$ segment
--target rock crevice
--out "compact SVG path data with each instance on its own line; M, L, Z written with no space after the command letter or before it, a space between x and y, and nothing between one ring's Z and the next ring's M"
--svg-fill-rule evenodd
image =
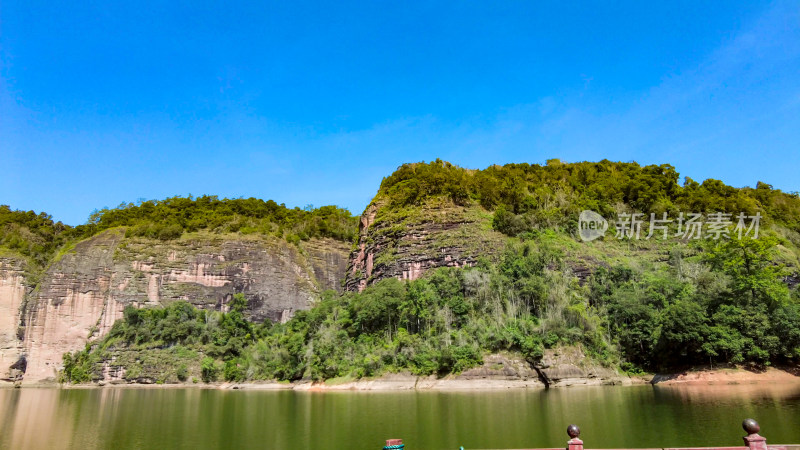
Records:
M398 217L401 213L380 202L372 203L361 216L358 245L351 253L345 280L345 290L361 292L368 285L383 279L392 277L403 280L415 280L431 269L441 267L469 267L475 264L479 256L491 256L501 248L505 237L491 229L491 215L479 206L464 207L441 201L433 201L415 209L414 215Z

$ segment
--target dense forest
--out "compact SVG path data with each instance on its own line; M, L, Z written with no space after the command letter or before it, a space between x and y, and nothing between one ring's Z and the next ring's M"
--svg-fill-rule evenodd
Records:
M40 265L45 264L49 258L67 239L67 234L72 228L59 222L53 222L52 217L43 212L38 214L33 211L28 212L12 210L6 205L0 205L0 254L5 250L20 254L33 260Z
M291 209L282 204L253 198L243 199L219 199L215 196L202 196L195 198L174 197L159 201L144 201L137 204L124 203L113 209L103 209L92 214L87 225L83 226L83 234L93 233L113 227L126 226L130 235L162 239L173 239L185 232L208 230L219 232L229 232L270 234L290 240L306 240L313 237L328 237L349 242L355 237L357 220L349 211L333 206L298 208Z
M74 227L55 222L48 214L12 210L6 205L0 205L0 250L5 249L33 259L36 263L43 264L64 244L88 238L106 229L117 227L127 227L127 236L142 236L155 239L166 240L176 239L186 232L204 230L223 233L227 232L244 234L257 233L284 238L291 242L317 237L325 237L352 242L357 232L357 219L347 210L333 206L298 208L289 208L282 204L253 198L243 199L220 199L215 196L174 197L163 200L151 200L135 203L123 203L114 209L105 208L91 214L87 223Z
M476 203L488 210L495 211L495 228L511 236L537 229L557 228L574 233L580 211L588 209L610 218L627 211L675 215L681 212L720 212L752 215L759 211L771 224L777 224L790 230L795 244L800 244L800 197L795 193L785 193L759 181L755 188L734 188L712 178L699 183L687 177L682 186L678 183L679 173L669 164L642 166L634 162L624 163L611 161L566 163L551 159L546 165L510 164L479 170L465 169L440 160L429 163L405 164L382 182L376 201L385 201L397 208L418 206L432 197L443 196L460 205Z

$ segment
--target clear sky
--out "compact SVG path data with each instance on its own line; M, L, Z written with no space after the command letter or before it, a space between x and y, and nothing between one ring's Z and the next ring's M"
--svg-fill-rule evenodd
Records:
M0 202L17 209L45 211L68 224L83 224L92 210L129 201L184 195L254 196L293 206L337 204L359 214L376 192L381 179L402 163L441 158L469 168L483 168L494 163L597 160L604 159L673 164L681 174L699 180L713 177L735 186L755 185L760 179L786 191L800 191L800 3L752 1L588 2L319 2L160 1L156 2L0 0Z

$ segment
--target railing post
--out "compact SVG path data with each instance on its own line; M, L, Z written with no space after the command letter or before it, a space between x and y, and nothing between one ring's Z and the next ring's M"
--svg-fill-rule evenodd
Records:
M383 448L383 450L387 450L404 449L404 445L402 439L388 439L390 440L386 440L386 444Z
M572 424L568 426L567 431L568 436L571 438L568 442L567 450L583 450L583 441L579 439L580 433L580 428L576 425Z
M743 429L749 434L743 438L745 446L750 450L767 450L766 438L759 435L760 427L756 421L752 419L745 419L742 424Z

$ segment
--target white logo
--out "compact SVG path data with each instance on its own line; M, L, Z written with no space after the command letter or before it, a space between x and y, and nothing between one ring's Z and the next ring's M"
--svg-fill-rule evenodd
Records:
M674 238L685 240L706 238L716 240L723 238L730 239L734 237L740 239L745 238L758 239L760 222L762 217L759 211L752 215L748 215L742 212L735 216L731 213L714 212L704 215L700 213L680 213L676 219L669 218L668 213L663 212L660 218L654 213L650 213L649 222L645 213L627 212L619 212L616 217L615 226L616 233L615 238L619 239L636 240L643 239L648 240L654 237L663 240ZM599 214L590 210L585 210L580 213L579 220L579 235L582 240L588 242L604 236L609 227L608 222Z
M579 220L579 235L582 240L587 242L598 238L604 235L608 228L608 223L602 216L595 212L590 210L585 210L580 213Z

